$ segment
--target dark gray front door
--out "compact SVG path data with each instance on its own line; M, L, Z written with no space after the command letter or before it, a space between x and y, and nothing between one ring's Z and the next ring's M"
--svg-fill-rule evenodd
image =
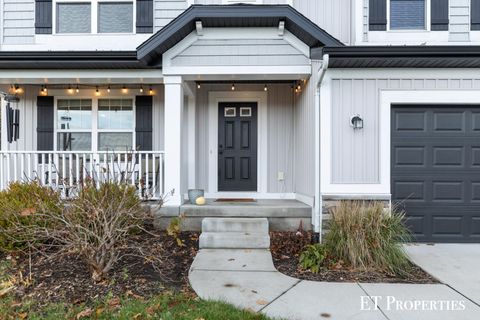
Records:
M218 150L218 191L257 191L257 103L242 103L237 102L233 103L219 103Z
M392 107L392 132L391 167L392 171L391 188L393 201L406 211L407 222L418 241L447 242L480 242L480 106L399 106Z

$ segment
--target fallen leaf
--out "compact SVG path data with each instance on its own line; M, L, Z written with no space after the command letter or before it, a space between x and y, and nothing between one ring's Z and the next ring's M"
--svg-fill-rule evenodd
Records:
M116 297L109 299L107 303L110 309L114 309L119 307L120 305L120 298Z
M88 308L80 312L76 315L76 318L77 320L83 318L90 317L92 315L93 311L91 308Z
M20 214L20 216L24 217L29 216L35 213L36 211L36 209L34 208L27 208L23 210Z
M11 291L16 287L13 286L9 286L11 287L7 287L1 290L0 291L0 297L2 297L9 293Z
M17 314L17 315L19 318L20 319L26 319L28 317L28 313L25 312L21 313Z
M268 301L261 299L260 299L255 302L259 305L264 305L268 304Z
M139 319L143 316L142 315L141 313L139 313L135 314L132 318L133 319Z

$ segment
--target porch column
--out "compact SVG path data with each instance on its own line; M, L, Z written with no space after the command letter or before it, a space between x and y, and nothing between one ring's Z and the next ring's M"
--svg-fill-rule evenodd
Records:
M182 174L181 170L182 156L182 129L183 105L184 97L182 85L182 78L179 76L164 76L165 95L164 114L165 119L164 132L165 141L164 145L165 157L165 193L174 190L173 195L166 199L165 205L169 207L180 206L183 202L182 187Z

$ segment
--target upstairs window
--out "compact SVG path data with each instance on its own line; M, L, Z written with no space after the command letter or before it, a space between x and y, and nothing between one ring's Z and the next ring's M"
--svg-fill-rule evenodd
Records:
M57 13L56 17L57 25L57 33L91 33L91 3L57 3L57 8L56 6Z
M124 2L117 2L113 3L105 2L100 2L98 5L98 33L129 33L133 32L133 3Z
M54 0L56 5L55 7L56 13L56 33L62 34L63 33L134 33L134 2L130 0L93 0L89 1L75 0Z
M426 30L426 0L390 0L390 30Z

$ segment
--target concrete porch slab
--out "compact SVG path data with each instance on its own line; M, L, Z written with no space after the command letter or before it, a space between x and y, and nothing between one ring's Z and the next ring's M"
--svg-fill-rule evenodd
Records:
M276 271L269 251L262 249L203 249L198 252L190 269L192 271L196 270L211 271L219 270L226 271L269 271L274 272Z
M355 283L332 283L322 282L302 281L277 299L265 308L262 312L271 317L277 318L288 319L317 320L321 319L344 320L348 319L363 320L386 320L385 316L379 310L361 311L361 297L366 295L364 291Z
M192 287L199 296L203 299L209 300L224 301L235 305L235 306L257 312L273 301L273 300L299 282L300 280L292 278L276 272L262 272L256 271L252 272L238 271L214 271L194 270L189 273L189 280Z
M439 280L465 295L473 301L480 305L480 244L437 244L433 245L421 244L410 244L405 246L406 251L414 263Z
M467 320L480 319L480 307L476 305L452 289L445 285L439 284L388 284L359 284L371 298L376 297L380 308L390 320L436 320L440 319L445 320ZM456 308L461 308L460 304L463 303L465 307L464 310L447 310L446 303L450 303L450 309L452 309L454 303ZM413 306L415 302L420 303L426 302L426 306L419 306L416 311ZM440 303L444 305L443 310L440 310ZM431 310L435 307L430 303L435 303L436 310ZM369 307L373 308L373 304Z

